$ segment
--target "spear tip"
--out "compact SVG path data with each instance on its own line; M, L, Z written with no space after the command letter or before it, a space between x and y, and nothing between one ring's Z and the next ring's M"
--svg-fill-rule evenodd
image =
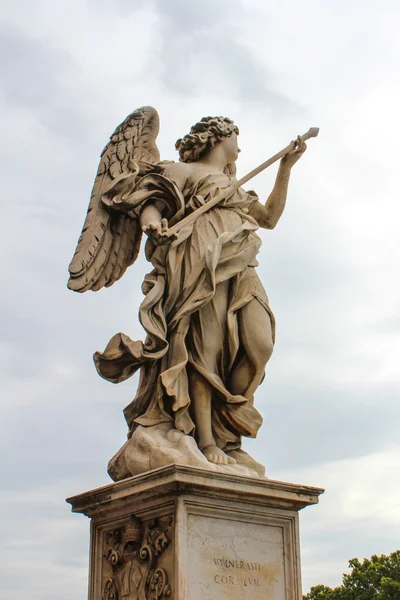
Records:
M309 130L308 134L310 138L313 137L317 137L319 133L319 128L317 127L311 127Z

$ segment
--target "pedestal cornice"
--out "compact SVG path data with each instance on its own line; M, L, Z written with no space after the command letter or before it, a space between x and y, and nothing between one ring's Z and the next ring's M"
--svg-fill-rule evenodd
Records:
M154 496L173 497L185 493L201 497L216 498L244 502L248 501L252 504L259 504L296 510L318 503L318 498L325 491L319 488L274 480L250 478L228 474L214 473L201 469L179 465L170 465L114 483L70 497L66 501L71 504L73 512L82 513L92 518L108 509L111 504L115 507L126 502L132 496L141 501Z

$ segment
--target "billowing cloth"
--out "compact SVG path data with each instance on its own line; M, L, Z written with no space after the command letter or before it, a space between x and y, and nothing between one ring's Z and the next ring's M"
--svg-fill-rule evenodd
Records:
M156 246L148 239L145 254L155 268L145 277L142 287L145 297L140 307L139 318L147 334L145 341L133 341L121 332L112 338L102 354L98 352L93 356L100 376L114 383L124 381L140 368L140 380L137 395L124 411L131 433L138 424L148 426L169 421L179 430L187 434L194 434L195 426L190 414L191 397L188 382L188 369L195 369L213 388L212 428L217 445L225 450L240 447L240 436L255 437L263 420L250 399L229 392L229 377L239 353L243 352L238 333L238 311L255 298L268 312L274 330L274 319L269 307L267 296L254 268L258 265L256 257L262 242L256 233L258 225L248 212L256 196L239 189L232 196L199 217L195 223L183 230L171 245ZM231 183L225 174L212 174L194 181L172 181L171 167L167 165L159 173L146 175L126 193L119 194L126 211L130 206L135 210L150 198L162 199L173 211L172 224L202 203L209 200ZM207 340L211 340L218 350L212 365L207 352Z

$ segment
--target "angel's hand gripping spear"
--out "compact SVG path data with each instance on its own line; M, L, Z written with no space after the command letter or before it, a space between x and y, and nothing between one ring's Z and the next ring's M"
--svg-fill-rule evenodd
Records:
M317 137L320 128L315 127L311 127L306 133L300 136L294 141L253 170L232 185L222 191L208 202L197 209L170 228L167 227L167 221L163 218L161 229L161 235L158 243L169 243L174 240L179 232L185 227L192 224L203 214L233 194L235 190L242 186L254 177L274 163L285 156L296 148L299 140L305 141L313 137Z

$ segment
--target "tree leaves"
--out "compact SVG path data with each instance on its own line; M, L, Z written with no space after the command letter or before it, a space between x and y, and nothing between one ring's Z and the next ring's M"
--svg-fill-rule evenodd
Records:
M303 600L400 600L400 550L399 550L388 555L374 555L369 559L364 559L363 562L356 558L349 560L349 567L352 572L343 575L342 585L333 589L323 585L313 586L307 595L303 596Z

